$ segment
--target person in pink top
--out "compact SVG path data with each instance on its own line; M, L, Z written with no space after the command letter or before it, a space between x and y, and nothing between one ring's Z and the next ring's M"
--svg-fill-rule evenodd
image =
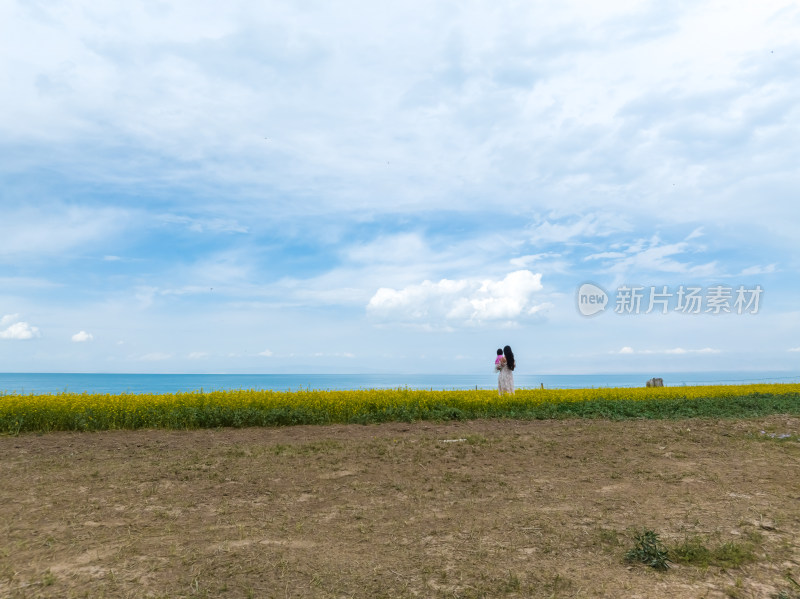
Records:
M497 366L503 358L503 350L501 349L497 349L497 356L495 362L495 366Z
M513 372L515 368L515 358L510 346L505 346L502 351L504 356L498 356L499 361L496 361L495 370L498 371L498 390L500 395L507 393L514 394L515 390L514 383Z

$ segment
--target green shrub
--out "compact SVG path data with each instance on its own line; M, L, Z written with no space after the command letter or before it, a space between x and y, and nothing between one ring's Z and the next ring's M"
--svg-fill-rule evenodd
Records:
M658 570L667 570L669 566L668 552L666 548L662 543L657 533L651 530L646 530L634 534L635 545L626 554L625 559L629 562L640 562Z

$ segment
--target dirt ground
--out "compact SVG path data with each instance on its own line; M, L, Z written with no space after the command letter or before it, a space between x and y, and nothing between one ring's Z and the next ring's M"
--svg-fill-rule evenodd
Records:
M0 437L0 597L21 597L459 597L800 598L800 528L800 418L777 416L753 421L491 421L183 431L121 431ZM623 559L633 544L633 532L651 528L669 545L692 537L712 546L728 543L752 549L753 560L738 567L675 565L664 573Z

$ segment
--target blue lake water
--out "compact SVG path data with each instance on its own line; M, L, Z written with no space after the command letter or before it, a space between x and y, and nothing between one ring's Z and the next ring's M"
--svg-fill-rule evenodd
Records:
M477 388L482 389L496 389L496 375L491 372L479 375L431 374L87 374L65 373L0 373L0 393L40 394L65 392L80 393L159 393L186 392L198 390L262 389L281 390L318 389L322 390L408 388L444 390ZM631 373L627 374L516 374L515 381L517 388L553 388L642 387L653 374ZM800 372L682 372L658 374L666 386L761 383L800 383Z

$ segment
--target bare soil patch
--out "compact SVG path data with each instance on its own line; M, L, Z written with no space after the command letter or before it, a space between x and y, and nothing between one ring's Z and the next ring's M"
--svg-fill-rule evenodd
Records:
M800 580L800 418L775 416L752 421L489 421L181 431L147 430L0 437L0 597L621 597L800 598L791 580ZM749 549L753 559L735 567L676 565L664 573L623 560L636 530L654 529L668 545L690 538Z

